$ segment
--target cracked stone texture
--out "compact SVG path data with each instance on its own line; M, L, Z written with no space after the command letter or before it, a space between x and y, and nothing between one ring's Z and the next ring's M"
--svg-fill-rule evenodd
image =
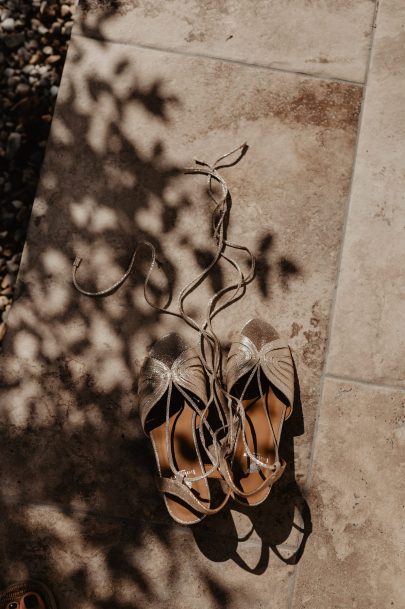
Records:
M345 79L360 82L364 81L375 6L375 2L368 0L297 0L293 2L270 2L266 0L173 0L163 3L159 0L82 0L81 5L82 10L77 21L77 33L80 26L87 35L127 44L140 44L168 48L174 51L208 55L267 66L279 69Z
M400 571L404 561L405 538L403 525L405 496L403 484L405 473L405 392L326 380L313 465L313 477L307 498L310 505L314 522L314 528L298 570L298 578L293 606L297 609L325 609L325 598L330 609L352 608L363 609L374 607L404 607L405 595Z
M83 258L78 280L89 289L102 288L116 280L127 266L135 243L144 238L156 244L166 279L155 276L151 297L164 304L168 280L174 289L173 308L180 288L210 259L212 244L209 226L211 210L204 179L180 173L195 157L213 160L246 140L251 148L239 163L223 171L233 196L229 239L249 246L258 256L258 276L243 299L220 316L215 326L226 349L233 334L253 315L270 320L288 340L294 352L301 388L292 418L286 423L281 451L291 466L264 506L248 516L235 508L201 525L200 552L189 550L199 567L213 574L219 561L225 580L221 606L234 609L247 603L235 594L241 578L251 581L256 607L268 607L269 597L281 608L289 590L289 567L274 560L278 552L288 564L310 529L310 512L297 484L304 479L308 463L343 221L349 187L362 87L316 79L98 41L74 36L70 45L38 194L35 202L18 280L18 296L10 312L1 365L1 422L2 498L5 505L57 503L80 530L80 515L89 510L115 518L134 518L139 536L150 534L150 545L161 543L155 527L166 527L171 534L185 535L169 519L152 481L153 459L148 441L142 434L136 412L137 373L149 345L166 331L184 329L179 321L158 314L144 303L142 285L149 262L145 252L125 286L106 299L90 299L78 294L71 285L71 264L77 253ZM52 574L67 590L88 589L93 576L82 567L66 566L61 559ZM155 572L146 552L137 570L116 576L118 590L121 576L145 591L153 580L160 591L159 570ZM203 317L206 296L230 278L228 270L222 267L190 301L187 311ZM183 589L195 585L184 544L178 545L166 568L184 573ZM129 607L116 591L113 604L109 596L87 600L82 608ZM198 582L201 598L195 599L196 606L217 607L206 592L210 584ZM15 560L22 572L44 571L23 557ZM209 539L219 537L225 526L228 542L211 548ZM55 541L60 557L71 551L61 532L62 541ZM10 540L4 548L7 566L14 549ZM79 543L76 554L81 565L88 561ZM188 597L179 595L176 607L189 607ZM247 558L234 559L238 537L241 541L237 553ZM129 546L136 529L128 529ZM304 529L304 536L297 533L294 523ZM254 536L254 556L248 553ZM89 552L98 550L90 540ZM215 563L208 567L204 555Z
M405 175L404 167L405 145L405 10L403 2L395 1L380 7L366 96L347 226L327 368L328 372L342 376L349 376L376 383L387 383L405 386L405 341L402 329L405 325L405 275L403 261L405 257Z

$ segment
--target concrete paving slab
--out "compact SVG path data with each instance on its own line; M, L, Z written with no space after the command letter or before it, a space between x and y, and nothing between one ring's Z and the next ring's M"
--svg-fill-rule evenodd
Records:
M210 0L173 0L163 3L158 0L139 1L127 0L84 0L81 4L81 11L76 22L76 32L83 31L86 35L127 44L138 44L167 48L177 52L207 55L237 61L267 66L272 68L360 82L364 81L371 36L375 2L368 0L311 1L305 0L270 2L266 0L223 0L219 2Z
M405 153L405 50L403 30L405 26L405 8L402 2L382 2L380 6L366 96L347 226L327 368L329 373L341 376L348 376L375 383L405 385L405 341L402 329L405 325L405 277L403 261L405 256L405 176L403 160Z
M298 578L292 608L297 609L323 609L326 605L332 609L347 607L366 609L370 607L403 607L405 599L400 570L404 560L404 547L403 516L405 497L403 486L405 471L404 449L405 392L367 386L348 382L344 383L329 379L325 386L321 416L314 454L312 483L307 498L311 507L314 524L313 534L308 541L307 549L298 568Z
M28 241L22 260L18 300L9 317L9 334L4 347L3 377L10 387L2 419L23 427L31 420L52 420L56 412L64 419L76 413L78 427L87 419L86 408L100 408L100 400L118 416L124 410L126 418L134 402L137 372L150 342L184 323L155 313L143 300L142 288L145 260L124 287L111 297L94 301L76 293L71 284L71 263L77 253L84 259L78 276L83 285L104 287L118 277L127 264L136 241L145 238L157 244L176 296L183 285L200 270L202 261L213 251L209 225L211 213L203 178L178 175L182 168L190 164L194 156L214 159L246 139L251 148L239 164L223 171L234 198L228 237L251 248L258 255L258 277L243 300L228 310L214 325L226 348L233 334L253 315L269 319L290 342L296 358L307 427L297 469L301 477L305 470L324 351L330 303L334 287L336 262L351 170L361 87L325 82L204 60L182 57L73 38L39 193L35 204ZM189 309L203 320L207 295L228 279L225 267L190 302ZM49 409L36 407L51 392ZM300 428L298 408L292 427Z
M71 285L71 263L77 254L83 257L78 279L89 289L102 288L116 280L128 263L135 243L144 238L156 244L166 280L153 279L153 297L163 304L169 281L174 291L173 307L180 289L212 254L211 213L204 179L180 173L197 156L211 161L247 140L250 149L238 164L223 171L234 197L228 238L251 248L258 256L258 277L242 300L214 323L225 349L234 333L253 315L270 320L288 340L294 351L300 386L293 416L286 425L281 451L291 466L263 508L252 515L224 512L230 539L255 536L255 552L264 553L263 585L254 587L256 607L268 607L269 597L287 599L289 570L298 543L304 545L310 528L310 512L298 486L307 471L344 215L352 165L362 87L226 63L74 37L71 42L41 180L18 280L18 295L10 313L1 366L2 488L5 502L62 504L65 510L90 510L116 518L133 518L175 531L151 482L151 450L139 427L136 411L137 372L151 342L168 331L180 330L192 339L180 322L153 312L143 301L142 284L148 265L147 255L118 293L104 299L90 299L78 294ZM226 268L221 268L191 300L187 310L202 319L208 296L230 278ZM219 550L210 546L212 537L220 536L225 521L209 519L201 527L201 544L214 563ZM258 582L245 566L255 564L256 558L247 558L225 576L227 590L239 590L241 574ZM188 553L178 547L176 553L184 562L184 589L191 589ZM266 554L285 556L280 576L266 563ZM229 608L239 607L243 596L229 594ZM153 565L144 558L145 579L152 577ZM273 594L270 586L279 581L283 592ZM203 586L200 602L210 605Z

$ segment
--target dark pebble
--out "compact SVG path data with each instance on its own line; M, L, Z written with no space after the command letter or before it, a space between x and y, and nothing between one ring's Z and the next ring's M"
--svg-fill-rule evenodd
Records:
M12 132L9 136L7 142L7 149L6 153L8 158L13 158L20 148L21 144L21 140L22 138L21 134L16 132Z
M3 41L6 47L10 49L14 49L18 47L24 43L24 39L25 39L24 33L20 32L21 33L14 33L4 36Z

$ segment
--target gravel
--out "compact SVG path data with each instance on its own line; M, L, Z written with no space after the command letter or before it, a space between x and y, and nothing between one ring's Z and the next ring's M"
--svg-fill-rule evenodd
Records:
M6 321L13 299L14 287L31 211L57 96L64 62L72 28L76 0L1 0L0 7L0 106L2 110L0 119L0 344L6 332Z

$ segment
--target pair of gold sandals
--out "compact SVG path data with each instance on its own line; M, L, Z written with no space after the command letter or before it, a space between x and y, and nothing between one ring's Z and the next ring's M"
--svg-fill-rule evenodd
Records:
M231 346L224 376L222 372L222 351L220 342L213 329L212 321L219 312L242 297L255 274L255 257L247 247L230 242L225 236L232 201L228 187L218 169L235 165L249 148L244 144L220 158L212 165L204 161L196 161L196 166L185 170L189 174L202 174L208 177L207 191L215 206L212 213L213 235L216 248L210 264L182 290L178 299L179 309L175 312L158 306L148 297L147 289L156 261L156 247L147 241L139 244L124 275L109 288L95 292L83 289L78 283L76 274L81 262L77 256L73 264L72 280L77 290L88 297L105 296L116 290L126 279L132 270L139 248L147 245L152 255L150 267L144 282L144 298L153 308L181 319L198 333L199 340L195 347L189 346L176 334L165 335L153 346L142 367L139 380L139 411L143 429L152 442L158 470L157 485L163 496L170 514L179 524L195 524L208 515L218 513L226 504L230 496L248 505L258 505L266 499L274 482L280 478L287 465L278 453L283 422L291 415L294 396L294 366L289 346L265 320L253 319L246 324ZM185 301L188 295L201 285L219 261L230 264L237 277L235 283L224 287L208 300L204 324L200 324L185 312ZM249 268L247 273L242 270L241 265L228 254L227 249L242 251L248 256ZM219 482L221 493L219 499L214 499L211 491L214 481ZM223 160L238 153L238 158L226 164ZM220 195L214 189L219 185Z
M199 522L207 515L219 513L230 497L252 506L262 503L267 497L273 484L281 477L286 465L279 453L280 438L284 420L291 416L294 396L294 366L289 347L278 335L272 326L260 319L251 319L244 327L231 346L227 360L225 387L216 387L217 396L222 396L222 414L226 418L225 425L216 411L212 419L218 423L215 428L206 407L209 401L205 368L197 348L189 346L176 334L168 334L155 343L142 367L139 380L139 410L143 429L152 442L158 470L157 487L163 494L168 511L175 521L189 525ZM209 479L220 480L224 495L217 505L212 504Z

